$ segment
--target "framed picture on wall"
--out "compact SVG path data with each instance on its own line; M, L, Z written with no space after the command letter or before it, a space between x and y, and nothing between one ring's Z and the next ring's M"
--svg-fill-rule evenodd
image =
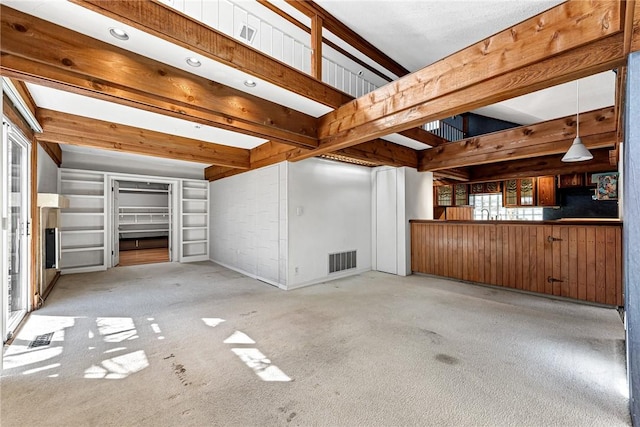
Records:
M618 172L611 172L609 173L592 174L592 180L596 185L596 200L618 200Z

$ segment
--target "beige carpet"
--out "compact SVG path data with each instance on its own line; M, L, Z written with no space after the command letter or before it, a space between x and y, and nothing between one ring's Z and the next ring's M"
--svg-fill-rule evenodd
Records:
M1 379L1 426L210 426L286 425L351 426L443 425L530 426L610 426L629 425L626 394L623 327L616 311L419 276L404 278L373 272L287 293L208 262L186 265L172 263L111 269L107 272L62 277L43 308L34 313L4 356L5 370ZM37 336L51 344L28 348Z

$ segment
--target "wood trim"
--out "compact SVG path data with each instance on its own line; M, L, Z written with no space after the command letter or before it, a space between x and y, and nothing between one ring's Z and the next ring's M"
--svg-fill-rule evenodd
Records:
M312 50L311 57L311 75L317 79L322 80L323 71L322 62L322 41L323 21L321 17L317 15L314 15L311 20L311 46Z
M47 286L45 290L41 296L41 302L44 302L51 292L61 276L61 274L58 270L54 276L51 281Z
M640 50L640 2L636 0L634 5L633 24L633 29L631 39L630 52L635 52Z
M232 88L102 42L40 19L33 17L2 5L2 62L1 67L3 74L25 80L152 111L198 121L206 120L210 125L266 139L270 139L301 146L316 147L317 119L311 116ZM60 58L60 52L64 53L64 58Z
M357 99L321 117L319 129L320 146L312 155L317 155L419 125L426 122L464 113L470 110L616 67L624 63L625 59L622 49L620 9L616 3L607 1L586 2L571 0L458 52L446 58Z
M403 136L425 144L431 147L439 146L448 143L449 141L433 133L427 131L420 127L416 127L409 129L397 133Z
M561 161L561 157L557 155L532 158L475 166L469 169L469 180L472 182L481 182L496 181L519 178L528 178L532 176L539 176L572 174L590 172L599 172L610 170L611 166L609 162L609 149L599 149L591 150L594 157L591 161L567 163ZM439 171L434 173L438 173L446 171Z
M224 34L157 1L123 0L71 0L77 4L178 45L189 49L200 55L210 58L279 86L287 88L293 92L334 108L351 100L350 96L255 49L243 44Z
M309 0L286 0L286 2L298 10L311 18L315 16L319 16L323 19L325 28L332 33L389 71L400 77L409 74L409 71L363 38L317 4Z
M3 94L2 100L3 104L3 109L2 111L13 124L18 127L27 139L32 139L34 134L33 130L31 128L21 115L16 109L11 101L6 94Z
M9 79L12 83L22 98L25 104L29 109L34 116L36 112L37 107L29 91L24 82L19 80L13 79Z
M30 283L29 288L30 292L31 310L35 308L38 302L37 298L38 292L38 277L40 271L38 261L40 259L39 255L40 241L40 220L39 209L37 201L38 197L38 153L37 144L33 132L29 137L31 142L30 163L30 223L31 244L30 249Z
M59 168L62 164L63 154L62 150L59 144L51 142L46 141L38 140L38 143Z
M38 109L38 118L45 132L36 136L37 140L66 144L166 158L194 162L219 165L245 169L249 168L249 150L195 140L115 123L78 116L46 109Z

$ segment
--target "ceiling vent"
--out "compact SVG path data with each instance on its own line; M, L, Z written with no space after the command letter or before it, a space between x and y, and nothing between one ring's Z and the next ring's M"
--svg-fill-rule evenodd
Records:
M257 31L255 28L251 27L246 24L242 24L242 26L240 29L238 36L241 39L250 44L252 43L257 33Z

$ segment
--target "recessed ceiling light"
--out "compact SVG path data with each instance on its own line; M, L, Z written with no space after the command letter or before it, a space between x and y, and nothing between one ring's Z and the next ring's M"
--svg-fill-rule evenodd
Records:
M194 67L200 67L201 65L201 61L197 58L193 57L190 57L186 58L186 63L191 66Z
M244 85L251 88L256 87L257 83L254 81L250 79L248 79L244 81Z
M129 38L128 34L123 30L119 28L109 28L109 31L112 36L120 40L128 40Z

